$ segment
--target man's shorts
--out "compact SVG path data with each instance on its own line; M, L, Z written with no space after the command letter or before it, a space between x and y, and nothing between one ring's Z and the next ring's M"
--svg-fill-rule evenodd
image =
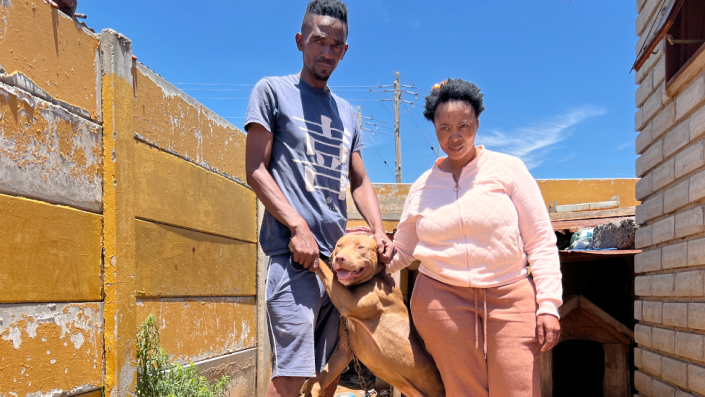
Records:
M272 378L281 376L296 377L315 377L317 372L321 372L325 366L337 343L339 322L339 312L332 304L320 280L315 272L310 272L294 261L291 254L271 256L266 281L266 297L270 336L273 356L272 371Z

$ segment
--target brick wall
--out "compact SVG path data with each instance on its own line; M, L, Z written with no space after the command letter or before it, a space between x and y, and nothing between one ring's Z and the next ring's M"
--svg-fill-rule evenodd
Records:
M665 78L665 42L660 42L657 50L635 74L637 111L635 117L637 159L636 174L641 179L636 186L636 199L643 201L636 209L636 220L641 226L637 233L636 246L644 251L635 257L635 318L638 322L635 328L635 338L638 345L634 353L634 363L637 369L634 375L634 384L640 396L657 397L663 396L678 397L705 396L705 209L705 152L705 68L695 62L690 68L700 68L683 75L688 79L667 88ZM652 24L660 22L659 10L663 0L638 0L636 26L639 39L636 50L641 48Z

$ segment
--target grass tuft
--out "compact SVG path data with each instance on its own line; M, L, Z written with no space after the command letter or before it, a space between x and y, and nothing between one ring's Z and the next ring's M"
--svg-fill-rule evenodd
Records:
M137 334L137 368L138 366L137 396L144 397L224 397L229 394L228 387L231 379L227 376L223 376L216 382L212 384L201 374L198 368L192 363L186 366L171 362L165 351L159 347L160 341L159 330L155 315L151 314L139 327Z

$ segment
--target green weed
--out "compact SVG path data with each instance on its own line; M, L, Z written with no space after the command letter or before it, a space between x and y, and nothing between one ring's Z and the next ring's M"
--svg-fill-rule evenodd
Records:
M159 347L160 341L159 330L155 316L151 314L138 328L137 337L137 366L138 373L137 396L144 397L224 397L228 395L228 386L230 382L230 378L226 376L221 377L219 381L210 384L193 363L183 366L175 363L171 363L165 351Z

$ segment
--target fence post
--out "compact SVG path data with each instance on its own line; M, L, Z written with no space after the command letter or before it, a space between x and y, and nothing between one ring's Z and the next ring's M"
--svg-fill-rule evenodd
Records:
M263 252L259 243L257 245L257 292L256 299L257 333L257 364L256 387L256 396L261 397L265 395L270 382L271 372L271 349L268 331L265 290L267 272L268 258ZM264 205L257 199L257 222L258 242L259 240L259 232L264 214Z
M105 395L113 397L131 396L135 394L136 380L136 342L135 253L135 213L133 187L134 141L133 114L133 62L130 40L115 31L107 29L101 32L100 51L102 70L101 88L103 124L103 157L104 191L103 202L104 276L105 374Z

